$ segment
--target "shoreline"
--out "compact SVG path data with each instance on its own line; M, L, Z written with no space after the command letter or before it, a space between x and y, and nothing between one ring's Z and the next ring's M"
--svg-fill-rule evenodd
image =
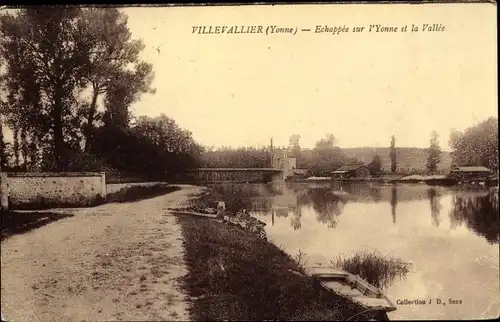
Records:
M339 295L326 291L309 276L296 273L305 271L300 263L271 242L261 238L255 234L230 225L207 218L184 215L175 215L181 226L185 250L185 261L189 271L183 279L185 290L192 300L190 310L191 320L348 320L365 320L375 318L375 314L358 305L352 301ZM201 195L191 197L190 203L200 202Z
M303 270L290 256L270 242L260 239L252 234L231 226L205 218L178 215L178 221L181 225L185 244L185 261L188 267L188 273L183 279L186 292L192 299L190 311L192 321L220 320L346 320L354 316L353 320L364 320L374 318L369 314L359 314L364 310L348 299L325 291L315 284L311 277L298 275L293 272Z
M292 183L359 183L368 183L391 184L409 184L414 185L416 184L432 186L456 187L469 186L480 186L477 184L472 184L469 182L460 183L453 179L443 178L445 179L426 179L422 180L408 179L393 179L377 178L341 179L321 178L310 180L304 179L296 180L292 180L286 181ZM476 180L471 182L485 182L484 187L493 187L498 186L498 181L493 180L481 181Z

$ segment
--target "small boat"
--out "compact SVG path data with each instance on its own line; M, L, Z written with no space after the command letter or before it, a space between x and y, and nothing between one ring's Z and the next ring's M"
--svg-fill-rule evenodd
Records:
M392 302L380 289L370 284L358 276L349 273L343 270L331 267L311 267L309 270L309 274L318 281L323 288L336 294L348 297L362 306L374 311L378 311L383 314L394 311L397 309Z

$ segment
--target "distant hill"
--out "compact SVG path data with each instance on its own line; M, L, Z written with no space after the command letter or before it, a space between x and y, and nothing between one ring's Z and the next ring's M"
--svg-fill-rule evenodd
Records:
M398 171L411 171L411 169L420 170L425 170L428 154L426 149L420 148L397 147L396 151L398 167ZM374 155L377 154L381 157L383 169L389 170L391 164L389 155L390 151L389 147L361 147L359 148L344 148L345 153L350 157L354 157L366 164L370 163ZM441 155L441 161L438 168L447 172L451 166L451 157L449 152L443 151Z

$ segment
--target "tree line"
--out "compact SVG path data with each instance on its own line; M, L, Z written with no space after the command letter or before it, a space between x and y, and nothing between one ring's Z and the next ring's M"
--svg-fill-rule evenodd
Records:
M449 145L451 148L452 166L484 166L498 173L498 168L499 164L498 157L498 118L491 117L486 120L468 128L462 132L455 130L450 131ZM427 151L428 155L425 167L428 174L434 174L438 172L441 160L442 150L440 146L438 133L435 130L430 133L430 143ZM397 142L393 134L390 143L391 172L397 172L397 155L395 142ZM372 174L381 172L381 163L380 156L375 155L372 160L368 165Z
M482 165L494 170L498 170L498 119L493 117L461 132L452 130L449 143L452 150L451 154L454 165ZM288 147L281 147L277 149L287 149L290 156L296 157L297 163L297 168L310 170L311 174L323 175L336 169L343 165L363 164L358 159L348 157L342 149L337 146L337 140L332 133L317 141L313 149L303 149L300 145L300 134L292 134L289 139ZM212 147L202 154L201 164L208 167L238 167L259 168L271 166L270 147L264 148L240 148L234 149L227 147L216 149ZM427 150L427 160L425 166L427 174L436 174L450 169L439 169L442 156L442 151L439 140L439 134L434 130L430 134L429 146ZM389 148L390 172L398 173L398 157L395 134L390 137ZM365 165L370 169L371 175L379 175L384 172L380 155L374 154L372 161Z
M463 131L452 130L448 142L451 148L452 166L484 166L497 173L499 164L498 157L498 118L492 117L487 119L467 128ZM431 136L426 167L429 173L434 174L438 169L441 158L442 151L439 144L439 138L436 131L432 131Z
M115 8L45 7L29 7L0 15L0 72L0 114L1 122L13 131L13 143L5 143L3 131L0 131L0 148L1 166L21 171L85 171L110 169L155 175L178 171L186 167L195 166L202 148L194 141L190 132L180 128L172 119L164 115L156 117L135 117L129 109L143 94L156 92L151 86L154 76L152 65L139 58L145 46L141 40L133 39L127 24L127 16Z
M487 167L494 171L498 172L499 163L498 154L498 118L492 117L462 131L452 130L449 140L449 145L453 148L451 153L453 165L460 165L483 166Z
M206 148L202 156L201 164L205 167L224 168L238 167L247 168L266 168L271 167L271 149L280 150L288 150L289 155L296 158L298 168L307 169L311 172L318 175L326 172L330 172L344 164L357 164L360 162L353 158L349 158L336 144L336 139L332 133L317 141L313 149L301 149L300 144L300 135L295 134L290 137L288 146L284 147L267 147L255 148L257 147L237 148L224 147L217 149L212 147Z
M497 173L499 164L498 157L498 118L492 117L487 119L467 128L463 131L452 130L448 142L451 148L452 166L484 166ZM428 173L433 174L438 170L441 159L442 151L439 142L439 137L436 131L432 131L431 135L429 148L427 149L428 155L426 167Z
M299 135L293 135L290 139L289 149L294 153L297 159L297 167L308 169L315 175L324 175L338 168L343 165L363 164L358 159L347 156L345 152L337 145L337 140L333 134L327 134L325 137L317 141L313 149L309 150L299 150L300 145L298 143Z

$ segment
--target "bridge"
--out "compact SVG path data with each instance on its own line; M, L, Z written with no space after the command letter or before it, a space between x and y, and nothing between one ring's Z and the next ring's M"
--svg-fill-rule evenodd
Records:
M195 169L191 169L187 171L187 180L194 182L208 182L212 183L221 182L270 182L274 180L283 179L283 169L267 168L197 168Z

